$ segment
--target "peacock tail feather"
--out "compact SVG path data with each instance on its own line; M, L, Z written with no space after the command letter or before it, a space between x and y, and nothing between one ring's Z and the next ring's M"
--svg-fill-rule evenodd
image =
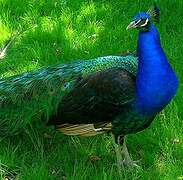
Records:
M62 97L69 92L74 86L78 79L86 77L91 73L115 67L124 69L131 73L135 75L137 71L137 66L138 62L136 57L129 55L127 56L111 56L101 57L94 59L83 61L78 61L68 64L61 64L48 67L37 70L37 71L25 73L18 75L6 78L0 80L0 122L0 136L9 135L14 134L24 127L30 122L34 119L39 119L44 116L46 122L50 115L55 111L58 104Z

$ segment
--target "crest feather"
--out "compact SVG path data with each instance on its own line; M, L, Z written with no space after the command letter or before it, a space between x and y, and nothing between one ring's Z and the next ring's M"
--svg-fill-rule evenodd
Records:
M147 12L149 14L153 21L158 22L159 22L160 18L160 10L156 3L154 3L149 9Z

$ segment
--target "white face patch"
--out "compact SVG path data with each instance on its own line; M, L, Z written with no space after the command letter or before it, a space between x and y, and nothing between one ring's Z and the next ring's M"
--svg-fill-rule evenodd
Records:
M135 26L142 20L140 19L133 25Z
M128 29L137 28L137 27L145 27L148 24L149 19L147 19L145 20L145 19L139 19L138 21L133 21L127 26L127 28L126 28L128 30ZM146 22L144 23L144 21ZM144 24L142 24L143 22ZM142 21L142 22L141 22ZM141 24L142 24L142 25Z
M146 26L149 20L150 19L146 19L145 23L140 26L141 27L142 27Z

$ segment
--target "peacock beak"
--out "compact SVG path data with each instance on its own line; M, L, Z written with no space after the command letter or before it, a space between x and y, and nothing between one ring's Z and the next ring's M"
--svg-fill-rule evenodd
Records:
M131 29L132 29L136 28L138 24L141 20L137 20L139 21L133 21L127 26L126 30Z

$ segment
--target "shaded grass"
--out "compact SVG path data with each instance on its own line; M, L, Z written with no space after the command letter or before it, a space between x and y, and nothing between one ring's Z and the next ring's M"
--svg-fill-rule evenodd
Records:
M119 174L115 162L115 153L111 137L107 135L87 138L69 137L63 135L56 132L51 128L45 127L41 122L37 121L32 125L27 127L24 132L16 136L0 140L0 177L2 180L5 176L14 177L18 179L66 179L72 180L115 179L177 179L183 175L183 133L182 89L183 87L182 80L183 74L182 70L183 46L181 39L183 32L182 25L183 9L183 2L179 0L171 1L158 1L162 10L161 23L157 25L161 35L163 46L172 65L176 71L180 80L180 86L178 94L174 101L156 118L151 127L144 131L135 135L128 135L128 145L133 159L141 159L140 164L141 168L130 171L126 169ZM0 6L1 10L0 15L0 44L2 45L10 37L12 33L37 25L37 28L30 29L20 37L8 52L6 59L0 62L0 72L2 77L36 69L45 66L52 64L68 62L77 59L87 59L99 56L108 55L115 55L128 50L134 51L136 47L137 31L125 31L126 27L134 14L140 10L147 10L152 1L146 2L140 0L135 2L123 1L90 1L72 0L68 1L62 0L53 1L33 0L28 2L20 0L0 0Z

